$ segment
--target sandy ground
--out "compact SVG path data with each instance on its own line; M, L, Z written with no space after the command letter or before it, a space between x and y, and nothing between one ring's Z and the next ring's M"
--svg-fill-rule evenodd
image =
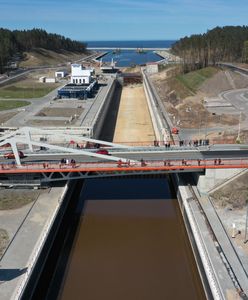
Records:
M84 109L82 108L70 108L56 107L52 108L50 107L46 107L39 111L40 112L36 114L36 116L40 116L57 117L70 117L76 115L80 116L82 113Z
M214 107L208 109L205 105L205 101L206 97L215 97L218 99L219 94L224 91L233 89L234 86L237 89L248 87L248 83L247 78L229 70L221 70L211 78L207 80L201 85L196 93L191 95L188 89L173 78L179 73L179 68L173 67L152 75L151 78L158 93L167 111L170 115L174 126L175 125L182 129L186 129L186 131L182 131L189 139L202 138L207 135L209 139L224 142L226 137L231 138L232 142L237 136L239 120L239 115L235 108L231 111L229 107L214 108ZM242 116L241 125L241 129L242 142L246 141L246 137L243 132L247 125L247 121L244 116ZM230 136L230 129L234 132ZM207 130L203 128L209 128Z
M136 145L142 144L149 145L153 142L155 138L152 124L148 108L144 91L142 85L134 85L132 86L125 86L122 91L121 99L118 114L116 127L114 137L114 142L126 143L129 142Z
M3 123L4 123L9 120L13 117L18 113L18 111L6 112L2 111L1 113L0 111L0 124L3 125Z

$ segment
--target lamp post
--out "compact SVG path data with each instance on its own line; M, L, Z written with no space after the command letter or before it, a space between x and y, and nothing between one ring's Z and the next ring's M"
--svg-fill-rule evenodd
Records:
M206 113L208 113L206 110L205 115L205 141L207 137L207 132L208 126L207 128L208 118L208 114Z
M240 110L239 121L238 134L236 141L239 143L240 142L240 138L241 124L241 112Z
M244 243L248 242L247 241L247 233L248 219L248 200L246 200L246 217L245 228Z

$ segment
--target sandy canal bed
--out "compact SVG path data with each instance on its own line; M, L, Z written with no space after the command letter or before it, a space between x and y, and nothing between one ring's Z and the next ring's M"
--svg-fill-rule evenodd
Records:
M117 122L115 130L114 138L114 142L122 143L126 144L129 143L137 145L142 144L146 145L150 145L155 139L154 132L148 108L145 94L142 85L125 86L122 91L121 99L118 114Z

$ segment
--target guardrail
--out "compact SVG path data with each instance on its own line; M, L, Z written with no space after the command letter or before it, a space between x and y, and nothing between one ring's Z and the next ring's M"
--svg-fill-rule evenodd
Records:
M55 172L59 173L68 172L106 172L119 171L120 169L130 171L130 170L137 171L143 170L144 171L174 170L183 171L188 170L189 172L193 170L212 169L244 168L248 168L248 158L238 158L236 159L176 159L154 160L146 160L140 159L140 161L136 160L131 161L127 159L120 160L116 162L81 162L67 164L63 163L49 163L45 162L41 163L26 163L20 166L12 164L2 164L0 170L0 174L36 173L46 173Z

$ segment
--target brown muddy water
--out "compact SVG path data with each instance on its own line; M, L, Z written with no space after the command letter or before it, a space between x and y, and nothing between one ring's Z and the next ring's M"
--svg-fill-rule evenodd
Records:
M177 201L172 196L166 178L134 178L132 179L94 179L86 181L81 194L81 215L80 222L67 265L58 299L111 300L181 299L205 299L203 290L185 230Z

